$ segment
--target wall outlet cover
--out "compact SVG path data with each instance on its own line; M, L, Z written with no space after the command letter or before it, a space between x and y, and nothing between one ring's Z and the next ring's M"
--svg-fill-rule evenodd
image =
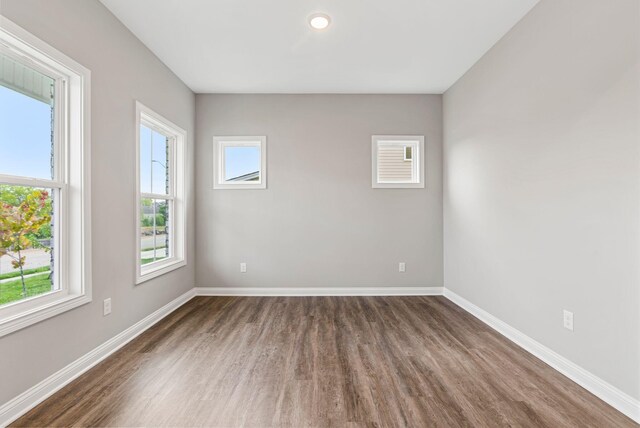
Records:
M112 309L111 304L111 298L110 298L103 300L103 315L105 316L110 314Z
M573 313L567 310L563 310L563 324L565 328L571 331L575 330L574 329L573 324Z

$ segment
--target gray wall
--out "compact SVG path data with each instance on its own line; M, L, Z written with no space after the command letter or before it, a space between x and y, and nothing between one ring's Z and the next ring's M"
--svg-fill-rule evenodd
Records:
M433 95L196 95L196 197L198 201L196 216L196 284L200 286L241 287L442 286L441 111L441 96ZM268 190L212 190L212 139L213 135L266 135L268 140ZM417 134L426 136L426 189L371 189L371 134ZM398 273L399 261L407 262L407 273ZM248 273L239 273L239 262L248 263Z
M636 0L543 0L463 77L444 95L445 165L444 181L445 243L445 286L555 351L636 398L640 398L640 306L639 283L640 204L639 107L640 2ZM562 309L575 312L575 332L564 330L562 324Z
M92 174L93 302L17 332L0 338L0 404L5 402L37 383L193 287L194 281L193 256L188 266L138 286L134 286L135 266L135 98L185 129L192 139L194 128L194 95L109 12L96 0L0 0L0 13L90 69L92 73ZM102 317L102 300L108 297L113 299L113 314ZM188 177L189 214L193 219L192 179ZM193 170L193 149L188 147L189 171ZM189 256L194 254L190 247Z

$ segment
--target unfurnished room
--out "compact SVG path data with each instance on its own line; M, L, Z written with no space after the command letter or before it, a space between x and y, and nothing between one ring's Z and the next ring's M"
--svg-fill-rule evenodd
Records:
M0 427L640 427L640 0L0 0Z

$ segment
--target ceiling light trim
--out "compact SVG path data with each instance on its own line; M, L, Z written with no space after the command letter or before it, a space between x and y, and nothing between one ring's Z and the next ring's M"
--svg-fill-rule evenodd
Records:
M328 14L320 12L312 13L308 18L308 23L313 30L318 31L323 31L330 27L332 22L331 18Z

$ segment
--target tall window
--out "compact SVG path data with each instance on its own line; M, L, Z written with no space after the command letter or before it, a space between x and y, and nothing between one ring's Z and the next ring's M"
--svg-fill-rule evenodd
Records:
M185 261L184 166L184 147L187 133L141 104L137 102L138 134L138 230L137 238L138 258L138 283L157 276L184 265Z
M0 305L8 304L57 290L60 284L56 267L60 245L56 245L58 216L54 211L55 202L59 201L64 182L60 179L55 137L55 79L33 68L22 64L5 53L0 53L0 172L2 176L0 180Z
M88 174L88 97L89 71L4 18L0 30L0 135L0 336L91 300L89 259Z

